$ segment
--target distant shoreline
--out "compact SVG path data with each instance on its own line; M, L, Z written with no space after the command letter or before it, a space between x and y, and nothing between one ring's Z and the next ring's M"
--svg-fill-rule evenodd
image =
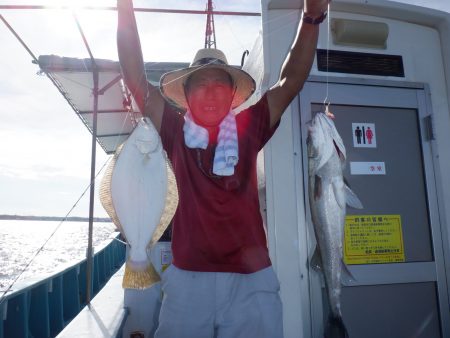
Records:
M90 218L84 217L79 217L75 216L64 218L65 217L53 216L32 216L10 215L0 215L0 220L25 220L48 221L62 221L65 219L66 221L77 222L88 222ZM93 221L96 222L112 222L110 218L104 218L94 217Z

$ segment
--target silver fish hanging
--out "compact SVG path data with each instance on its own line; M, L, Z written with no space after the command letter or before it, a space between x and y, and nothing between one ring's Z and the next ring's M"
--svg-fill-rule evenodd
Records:
M340 298L341 294L341 280L342 272L348 271L343 261L342 244L346 210L346 205L361 209L362 205L358 198L345 183L343 177L343 169L346 158L346 151L342 140L331 118L332 114L317 113L308 127L307 148L308 154L309 200L317 247L310 265L323 271L330 310L330 314L325 331L325 338L340 338L348 337L347 330L342 319L341 304Z

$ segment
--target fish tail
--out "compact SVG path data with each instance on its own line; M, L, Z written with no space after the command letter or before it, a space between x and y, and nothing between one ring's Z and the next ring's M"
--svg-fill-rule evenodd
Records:
M133 289L145 289L151 286L160 280L160 276L156 271L153 265L150 263L143 267L134 265L130 261L126 261L125 270L122 283L122 288Z
M341 317L330 316L328 319L327 327L325 328L325 332L324 337L327 338L349 338L349 336L347 330L343 321Z

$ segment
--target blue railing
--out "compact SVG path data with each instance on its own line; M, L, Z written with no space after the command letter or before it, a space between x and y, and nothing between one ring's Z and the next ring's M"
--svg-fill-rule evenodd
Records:
M14 291L7 295L0 306L0 338L49 338L54 337L75 317L86 304L86 259L78 263L48 277ZM109 279L123 264L125 260L125 245L113 238L110 243L98 250L94 256L93 271L91 290L91 295L95 295L106 283Z

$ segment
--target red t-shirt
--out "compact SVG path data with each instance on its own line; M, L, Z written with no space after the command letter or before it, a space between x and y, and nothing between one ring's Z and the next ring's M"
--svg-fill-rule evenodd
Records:
M239 159L234 175L226 177L212 175L212 167L215 145L210 143L207 149L190 149L185 145L183 132L184 118L182 114L175 111L167 103L165 110L160 133L164 147L172 163L176 178L179 194L179 204L173 220L172 239L173 264L179 268L194 271L252 273L271 265L268 250L266 237L260 212L257 187L256 162L258 153L273 134L279 124L271 128L267 97L263 96L259 102L238 114L236 118L239 148Z

